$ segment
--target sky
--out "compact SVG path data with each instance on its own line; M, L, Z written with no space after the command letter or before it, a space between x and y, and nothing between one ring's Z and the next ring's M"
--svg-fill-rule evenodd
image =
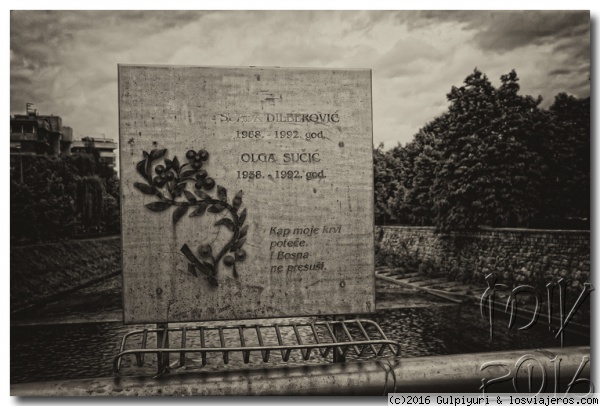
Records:
M557 93L564 92L579 97L590 96L590 12L524 11L231 11L11 11L10 17L10 114L23 114L27 102L33 103L40 114L61 116L64 124L73 127L76 140L84 136L105 136L118 142L118 103L117 64L162 64L212 66L260 66L350 68L372 68L374 145L384 143L385 149L409 142L420 128L447 109L446 95L453 86L460 86L465 78L476 68L486 74L496 86L501 75L515 69L520 79L521 93L544 97L543 107L549 107Z

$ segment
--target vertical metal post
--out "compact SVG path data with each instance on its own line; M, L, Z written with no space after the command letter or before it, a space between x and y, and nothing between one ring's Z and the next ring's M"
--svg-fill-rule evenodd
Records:
M346 341L343 330L342 326L338 323L334 323L334 327L333 329L335 337L338 342L342 342ZM345 363L346 357L339 352L336 348L333 353L333 363ZM343 322L345 318L344 316L334 316L334 321ZM338 348L342 349L341 347Z
M158 323L157 326L158 331L157 334L157 348L169 348L168 323ZM169 366L169 353L158 353L157 359L158 363L158 374L165 372Z

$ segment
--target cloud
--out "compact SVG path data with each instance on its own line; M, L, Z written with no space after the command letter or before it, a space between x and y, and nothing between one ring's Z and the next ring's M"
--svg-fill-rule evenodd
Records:
M406 76L419 73L423 71L423 64L428 64L437 59L441 59L444 54L436 45L428 42L420 36L415 35L411 36L407 35L396 42L392 48L384 53L383 56L376 61L376 67L379 75L384 78L390 78L400 76Z
M529 45L554 44L558 39L579 38L589 32L589 12L558 12L548 11L524 12L498 12L492 13L488 12L484 18L476 19L467 24L467 28L479 30L475 40L482 49L501 51L505 52L520 47Z
M562 75L567 75L571 73L572 72L570 69L566 69L562 68L560 69L554 69L549 72L549 75L555 76Z
M460 23L465 30L472 30L477 32L474 38L479 47L486 50L505 51L532 44L539 44L551 42L558 38L580 37L589 33L590 14L586 11L419 11L400 15L398 16L412 28L433 25L437 23Z
M112 138L118 138L117 83L117 63L219 66L267 66L369 68L373 69L374 144L384 141L387 146L408 142L419 129L447 108L446 94L453 85L458 85L477 66L497 85L500 75L517 69L523 94L544 95L546 107L558 92L567 92L583 98L589 95L589 14L585 12L534 12L334 11L169 11L12 11L10 23L11 113L22 113L26 102L34 102L41 113L61 115L64 123L74 128L75 136L104 134Z
M589 67L590 55L590 13L586 11L423 11L397 15L413 30L438 24L458 24L465 30L474 33L471 39L475 46L488 54L498 53L502 54L511 52L523 47L547 45L554 48L555 53L568 54L576 64L585 64Z

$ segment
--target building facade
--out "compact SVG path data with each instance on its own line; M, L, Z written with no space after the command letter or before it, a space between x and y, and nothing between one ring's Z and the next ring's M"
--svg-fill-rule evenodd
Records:
M25 114L16 114L10 118L10 154L11 168L22 162L22 157L43 155L52 156L79 154L88 154L93 156L96 162L104 163L114 169L116 162L115 150L117 146L113 139L85 137L78 141L73 141L73 129L67 126L63 126L61 117L52 115L38 115L36 111L29 111Z
M10 141L11 155L43 155L56 156L60 154L70 154L73 137L73 132L72 128L62 125L62 119L58 116L47 116L39 115L34 111L28 111L27 114L11 116L10 123Z
M116 156L114 152L117 146L113 139L90 137L84 137L79 141L74 141L71 147L71 154L86 154L93 155L96 161L105 164L109 167L114 168L116 163Z

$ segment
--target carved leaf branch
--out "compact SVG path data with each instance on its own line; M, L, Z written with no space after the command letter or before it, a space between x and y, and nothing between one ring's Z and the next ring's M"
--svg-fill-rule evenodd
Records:
M216 277L221 262L232 268L234 277L238 277L236 263L246 259L246 252L242 248L246 240L248 226L244 224L247 212L245 207L238 216L237 212L243 202L243 191L237 192L231 203L228 202L228 193L226 188L215 183L205 170L201 169L202 163L208 160L208 152L201 150L197 152L191 150L186 153L187 163L181 164L176 156L171 160L164 158L164 165L154 165L154 162L164 157L168 153L166 149L155 149L148 153L143 150L143 160L137 163L136 168L146 183L135 182L134 187L145 195L154 195L159 199L144 206L154 212L161 212L173 207L172 222L174 226L187 214L191 217L203 216L206 212L217 214L227 211L231 217L223 217L215 222L215 226L223 226L232 232L232 237L219 251L217 255L213 256L213 247L209 245L200 245L197 257L186 243L181 247L181 251L188 260L188 272L194 276L199 277L197 270L205 275L212 286L219 286ZM187 190L188 181L196 180L194 193ZM212 190L216 184L216 199L201 189ZM153 168L157 175L153 179L152 174ZM169 198L162 192L166 188ZM183 195L186 200L177 200ZM229 251L235 255L227 255Z

